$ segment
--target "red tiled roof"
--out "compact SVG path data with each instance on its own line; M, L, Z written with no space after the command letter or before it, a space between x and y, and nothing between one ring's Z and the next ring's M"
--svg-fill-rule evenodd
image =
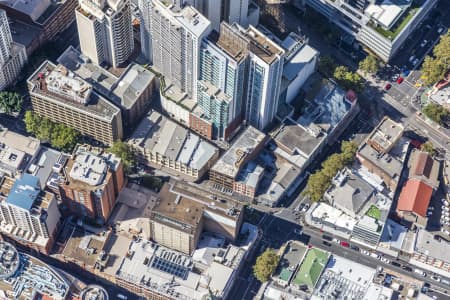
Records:
M417 159L413 174L413 176L424 176L428 178L430 178L431 171L433 166L433 160L429 155L429 154L425 152L421 152L420 154L419 152Z
M413 212L421 216L426 217L426 212L428 208L433 191L433 188L420 180L410 179L405 185L402 190L398 201L397 208L398 211L408 211Z

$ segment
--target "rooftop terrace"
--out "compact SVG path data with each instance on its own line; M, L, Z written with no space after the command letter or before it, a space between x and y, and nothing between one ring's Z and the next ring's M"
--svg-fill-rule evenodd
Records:
M250 51L252 52L268 64L270 65L280 57L280 56L284 55L284 50L278 45L254 27L250 25L248 29L245 32L246 37L250 40Z

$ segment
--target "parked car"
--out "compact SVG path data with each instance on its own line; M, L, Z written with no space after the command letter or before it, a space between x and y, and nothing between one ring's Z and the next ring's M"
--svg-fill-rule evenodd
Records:
M400 76L396 81L398 84L401 84L403 81L404 80L403 77Z
M332 241L334 239L332 237L324 234L323 236L322 234L322 237L323 239L328 241Z
M425 41L424 39L420 45L422 47L424 47L428 42L425 38Z
M302 230L298 229L294 229L294 233L299 234L297 235L302 235Z
M341 246L346 247L350 247L350 244L349 243L345 241L341 241L340 244Z
M391 77L393 78L391 78L394 83L400 76L399 74L396 74Z
M390 264L397 267L401 267L401 264L397 262L393 261L391 262L390 263Z
M368 255L369 257L370 253L370 252L366 250L362 249L361 248L361 253L365 255Z
M309 204L305 204L301 211L304 212L306 212L309 208L310 207Z
M423 277L426 277L426 273L420 269L415 268L414 270L414 274L415 273Z
M402 267L403 270L411 272L412 270L412 268L408 266L404 265Z
M385 86L385 90L388 90L393 86L389 83L387 83Z
M413 55L409 58L409 62L412 62L415 58L415 56Z
M435 281L440 282L441 280L441 278L439 276L433 275L429 277L431 278L431 279Z
M329 242L327 241L322 241L323 244L330 247L331 246L333 245Z
M380 260L385 263L388 264L390 263L390 260L386 258L382 257L381 256Z
M333 238L332 241L338 244L342 243L341 242L339 239L335 238Z
M354 245L350 245L352 246L350 248L355 251L360 251L360 248Z
M443 27L439 27L437 31L439 34L443 32L442 31L445 29Z
M370 256L377 259L380 259L382 257L380 255L374 252L370 253Z
M419 59L416 58L412 63L412 64L414 67L419 63Z

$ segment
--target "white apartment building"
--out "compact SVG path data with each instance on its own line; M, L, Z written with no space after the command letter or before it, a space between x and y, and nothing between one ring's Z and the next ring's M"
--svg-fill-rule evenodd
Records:
M0 91L4 89L13 83L17 78L21 70L27 59L26 50L25 46L18 43L13 42L7 16L5 11L0 9Z
M192 6L169 4L161 0L156 0L146 1L142 0L139 2L141 13L141 30L142 52L150 62L151 60L154 68L164 76L166 82L170 82L178 87L190 97L193 99L197 99L197 80L199 76L199 52L202 39L210 33L211 29L211 22Z
M41 251L48 250L54 238L59 223L60 215L57 205L57 201L54 194L42 191L40 185L39 178L29 174L24 174L20 179L13 179L9 177L5 177L1 180L0 189L3 195L0 198L0 231L10 237L17 240L26 241L26 244L31 244Z
M249 51L249 62L248 81L246 101L246 120L248 124L253 126L261 131L272 122L277 112L280 93L281 80L283 71L284 59L285 50L251 25L245 32L245 36L250 40Z
M300 0L299 3L306 4L322 14L347 33L353 36L372 51L384 61L389 61L392 57L398 51L409 36L436 5L438 0L426 0L419 4L419 1L385 0L380 1L368 0Z
M76 11L76 17L80 42L80 46L82 53L91 59L94 63L99 64L106 63L115 68L122 65L128 60L134 49L134 43L130 3L130 0L79 0L79 5Z

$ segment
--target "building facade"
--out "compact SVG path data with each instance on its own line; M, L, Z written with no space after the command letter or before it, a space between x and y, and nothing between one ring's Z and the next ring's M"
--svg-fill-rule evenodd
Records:
M326 17L332 22L346 33L354 37L373 52L385 62L389 61L398 51L406 40L429 13L437 4L438 0L423 1L421 5L417 5L412 1L393 3L389 1L380 1L356 0L307 0L299 2L305 3Z
M170 82L177 86L191 98L196 99L197 81L199 74L199 52L202 39L210 33L211 29L211 23L198 11L193 6L173 4L167 5L162 0L140 1L141 19L141 29L142 51L146 58L153 63L153 67L164 76L166 82Z
M246 102L246 118L247 124L261 130L267 127L274 119L277 112L279 99L284 60L284 51L281 47L255 28L251 26L245 32L245 36L249 39L250 43L249 50L249 65L247 89Z
M13 42L8 20L5 10L0 9L0 91L4 89L14 83L19 75L22 68L27 61L27 57L26 50L24 46L18 43Z
M65 179L60 185L61 198L66 205L69 211L79 216L86 217L96 220L99 223L103 223L107 220L113 209L119 192L121 191L124 185L124 176L123 165L120 159L109 153L99 153L88 146L83 145L78 147L73 158L69 159L64 169Z
M94 63L99 64L106 63L115 68L123 65L128 60L134 49L134 43L130 0L121 0L117 1L107 0L79 0L79 5L76 11L76 15L78 30L80 37L80 46L82 53L91 59Z
M61 65L57 66L46 60L27 80L28 89L31 96L32 110L39 115L47 118L54 122L61 123L73 128L80 132L81 134L94 139L107 145L111 145L114 141L122 139L123 135L122 118L120 109L115 106L94 91L90 85L80 78L76 76Z
M0 200L0 232L16 242L41 252L48 254L54 242L60 221L60 215L57 204L57 200L52 193L42 191L40 185L39 178L25 173L21 178L15 179L8 177L2 178L0 188L1 193Z

